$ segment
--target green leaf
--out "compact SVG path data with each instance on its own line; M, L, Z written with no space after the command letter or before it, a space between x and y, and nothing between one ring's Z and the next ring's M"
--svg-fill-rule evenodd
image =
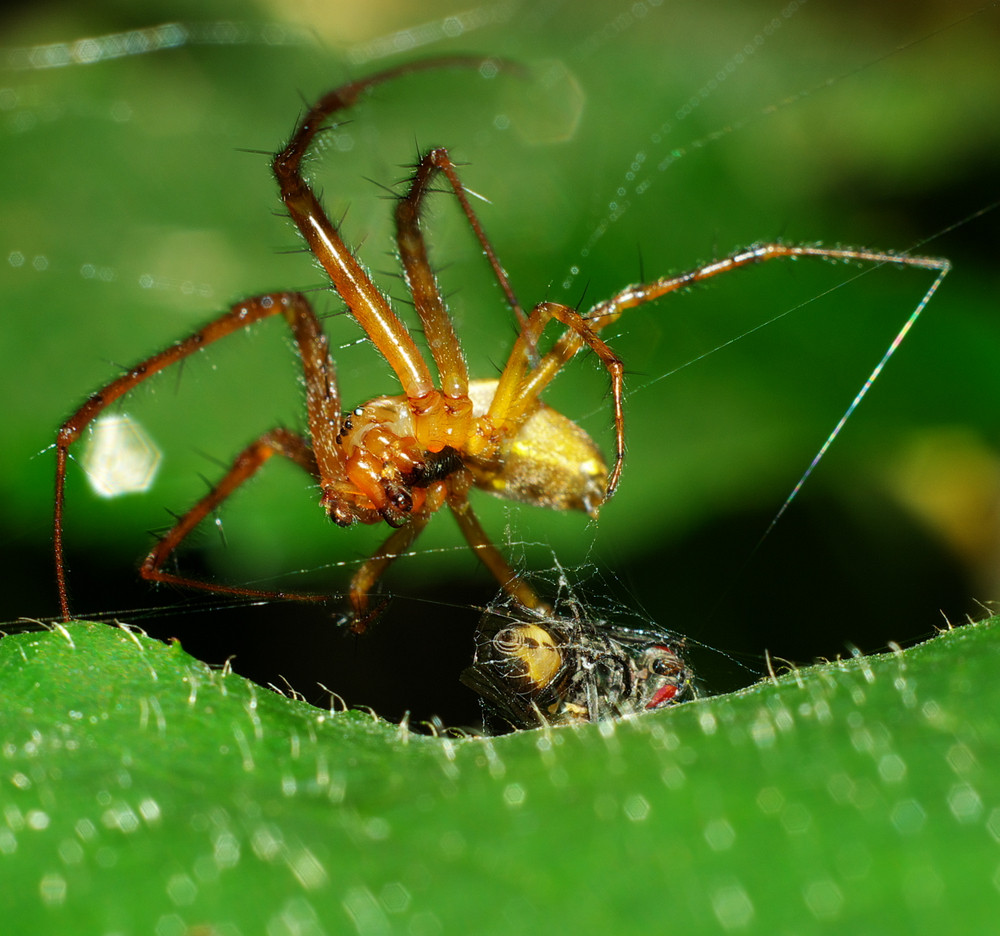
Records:
M874 933L986 932L996 922L1000 830L998 620L954 629L910 650L810 667L745 690L626 721L484 739L423 737L360 712L326 712L276 694L138 634L99 625L72 625L50 633L7 636L0 644L0 734L4 742L0 868L5 932L206 934L611 932Z

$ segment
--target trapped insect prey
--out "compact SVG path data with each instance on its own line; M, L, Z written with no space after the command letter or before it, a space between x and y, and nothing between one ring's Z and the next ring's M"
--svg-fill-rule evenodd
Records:
M587 605L570 595L549 612L529 612L510 598L486 610L477 625L475 662L462 673L462 682L482 697L488 727L498 721L516 729L573 724L638 714L686 701L693 696L694 674L682 657L683 639L655 627L635 627L596 615Z

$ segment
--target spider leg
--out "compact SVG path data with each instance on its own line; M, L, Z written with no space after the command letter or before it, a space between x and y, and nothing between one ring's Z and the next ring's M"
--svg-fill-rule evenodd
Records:
M331 222L301 172L301 163L315 136L331 116L353 105L364 94L381 83L409 73L444 67L479 68L487 59L453 57L410 63L340 87L323 96L300 121L286 147L275 156L272 165L282 199L295 223L351 313L395 372L407 397L415 401L431 396L435 390L430 373L411 336L384 296L371 280L340 236L336 226Z
M337 387L335 366L329 351L329 342L313 309L306 299L302 298L285 309L285 317L293 333L302 366L306 398L307 414L316 476L323 490L324 503L331 518L340 525L348 525L357 519L368 520L365 515L352 508L350 500L338 496L341 491L354 489L348 480L337 438L341 423L340 397ZM335 501L337 506L329 507Z
M424 310L444 319L454 343L454 336L427 259L426 249L419 223L422 203L437 172L444 173L494 272L496 279L522 327L527 319L504 270L471 205L447 149L438 147L422 155L411 180L409 192L397 203L396 216L398 249L405 273L432 352L441 373L444 369L435 347L435 336L438 330L429 324ZM442 389L449 393L448 384L442 373Z
M448 495L448 505L468 544L477 557L500 584L504 591L524 607L532 610L549 611L548 605L541 600L524 578L516 573L507 562L500 551L492 542L479 522L467 497L468 483L461 487L453 486Z
M486 567L506 592L524 607L531 609L548 610L547 606L527 583L507 562L500 551L491 541L475 515L467 495L472 482L467 472L460 472L428 489L428 500L420 513L413 514L408 523L394 531L352 577L349 593L351 612L348 618L349 627L355 633L363 633L378 615L378 610L370 610L369 597L371 590L390 565L412 546L442 502L442 494L453 514L465 539L477 557Z
M519 383L515 408L526 406L536 400L565 364L586 344L595 350L608 365L597 341L596 334L619 319L625 310L654 301L667 294L724 273L771 260L810 257L839 261L852 261L915 267L939 272L939 278L931 288L933 290L950 268L950 262L944 259L850 248L830 248L764 243L736 252L724 258L675 276L659 278L646 284L632 285L594 306L581 318L590 333L572 323L536 366ZM620 381L614 396L617 450L615 464L609 477L607 498L611 496L620 477L623 453Z
M70 447L96 418L110 405L150 377L228 335L278 313L284 313L295 332L305 334L306 326L297 323L311 316L318 330L318 325L304 297L296 293L273 293L249 299L232 306L229 311L193 334L134 366L124 374L90 397L60 428L57 434L53 534L55 568L61 615L65 621L71 620L64 558L63 529L66 471ZM327 397L324 413L338 408L335 389L330 376L325 382ZM312 371L323 369L313 360ZM299 343L302 349L309 341L303 338ZM308 378L310 365L304 364ZM308 354L303 352L304 363Z
M648 283L629 286L612 297L593 306L584 317L593 332L598 332L617 321L625 310L654 301L667 294L724 273L771 260L810 257L839 261L851 261L914 267L936 271L942 275L950 269L950 262L945 259L851 248L830 248L762 243L675 276L659 278ZM521 392L536 398L560 370L585 344L577 331L567 330L524 381Z
M349 598L351 609L347 622L350 630L357 634L364 633L368 627L379 614L380 609L370 610L369 597L371 590L390 565L409 549L429 522L432 512L428 511L413 515L407 523L395 530L369 559L365 561L352 578L349 590Z
M407 194L397 202L395 214L397 233L397 246L406 282L421 322L429 349L437 366L442 391L449 397L462 397L468 395L468 371L464 356L429 262L426 246L420 227L420 212L436 167L429 159L432 154L427 154L419 162Z
M543 302L533 309L515 343L500 379L487 414L493 425L498 427L512 420L516 420L533 407L544 384L537 389L533 376L567 339L564 335L553 350L546 354L538 368L528 373L530 358L546 325L553 317L568 327L567 335L573 336L580 346L587 345L597 354L610 376L614 415L616 457L608 478L605 499L613 495L620 479L625 451L623 393L623 363L606 343L599 338L587 319L569 307L554 302Z
M323 600L325 596L262 590L207 582L163 571L162 566L191 532L241 485L251 478L273 455L280 455L290 460L319 481L320 475L315 456L307 441L296 433L282 428L275 428L261 436L238 455L224 477L182 517L148 554L140 568L140 574L144 579L191 588L249 597L309 601Z

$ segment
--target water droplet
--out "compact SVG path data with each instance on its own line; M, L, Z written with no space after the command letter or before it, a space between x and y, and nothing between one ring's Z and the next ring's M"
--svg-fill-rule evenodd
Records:
M39 831L48 828L50 822L50 818L48 814L41 810L30 810L25 817L26 827L32 830Z
M996 807L991 812L986 824L987 830L996 841L1000 843L1000 807Z
M158 822L161 816L161 811L158 803L154 800L147 797L142 800L139 805L139 812L143 819L149 824Z
M78 864L84 858L84 852L83 848L77 840L72 838L66 838L58 845L58 853L61 860L68 865Z
M449 860L456 860L460 858L465 854L467 847L466 841L460 832L454 830L450 830L441 835L439 842L439 846L443 856Z
M241 851L240 841L231 832L222 832L216 836L213 846L213 858L216 866L220 868L228 868L233 867L239 862Z
M380 902L383 908L390 913L402 913L409 907L411 900L410 894L406 887L398 882L389 882L382 887L380 894Z
M791 835L801 834L807 831L812 825L811 813L802 805L798 803L790 803L782 810L780 821L786 832Z
M343 898L342 905L354 924L359 936L380 936L392 932L392 927L382 908L371 892L363 886L356 886L349 889ZM294 929L288 931L298 933L314 932L314 927L305 927L300 924Z
M179 906L187 906L195 901L199 889L191 877L183 873L171 875L166 886L166 892L171 901Z
M268 861L273 860L279 852L282 844L282 839L279 832L269 825L261 825L256 828L251 838L251 845L254 852L261 860Z
M102 813L101 820L103 825L110 829L116 829L127 834L137 831L140 827L139 818L129 805L122 801L118 801Z
M960 742L953 745L948 751L946 755L946 759L950 767L956 774L961 775L968 772L976 763L976 757L968 747Z
M681 767L676 764L670 764L661 771L660 778L662 783L669 789L674 790L678 790L683 787L686 781L686 777Z
M183 919L178 914L168 914L158 917L154 930L155 936L183 936L190 931Z
M753 741L759 748L769 748L773 746L776 738L776 731L770 720L765 712L760 712L750 728L750 734Z
M136 421L125 415L102 416L94 423L82 462L92 489L102 497L113 498L126 494L147 491L152 484L162 459L161 453L148 435Z
M883 781L887 783L899 783L904 779L907 772L907 768L905 762L896 754L890 753L882 756L878 763L878 771Z
M391 825L384 817L373 817L364 822L364 831L368 838L374 841L382 841L388 838L391 833Z
M304 846L301 846L287 855L288 866L305 890L313 890L321 887L327 883L328 877L327 871L317 856L309 849Z
M773 786L769 786L761 789L758 794L756 800L757 805L761 812L767 815L773 815L778 813L784 804L785 800L784 796L778 788Z

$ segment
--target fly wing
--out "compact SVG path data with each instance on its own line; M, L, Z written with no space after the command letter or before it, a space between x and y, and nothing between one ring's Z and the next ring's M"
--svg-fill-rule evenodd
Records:
M490 714L503 719L515 728L529 728L541 726L542 721L539 711L529 698L511 690L506 679L487 663L478 661L461 673L460 680L483 699Z

